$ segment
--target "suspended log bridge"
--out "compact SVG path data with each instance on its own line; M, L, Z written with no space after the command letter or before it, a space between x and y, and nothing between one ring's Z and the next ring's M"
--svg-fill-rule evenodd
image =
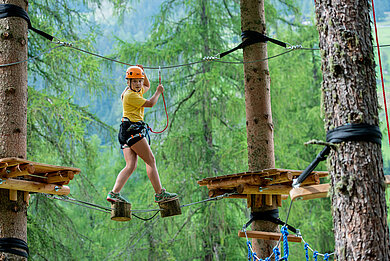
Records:
M24 200L28 202L29 196L29 192L53 194L58 195L68 195L70 192L69 186L65 186L73 179L75 175L80 173L80 169L76 168L51 165L34 162L18 158L13 157L7 158L0 159L0 189L10 189L10 200L15 201L17 200L17 191L24 191Z

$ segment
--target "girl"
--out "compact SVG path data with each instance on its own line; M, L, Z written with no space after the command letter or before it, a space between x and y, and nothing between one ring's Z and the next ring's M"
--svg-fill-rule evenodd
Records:
M123 107L123 117L118 136L119 142L125 158L126 164L125 168L119 173L112 191L107 194L107 201L112 202L122 201L129 202L119 194L121 190L137 166L138 155L146 164L147 174L155 191L155 203L163 202L175 199L178 195L175 193L169 193L162 187L159 176L154 156L146 139L147 126L143 121L145 107L152 107L157 103L158 99L164 90L164 87L160 84L152 97L148 101L142 95L150 89L150 84L141 65L129 67L126 72L127 87L123 92L121 96Z

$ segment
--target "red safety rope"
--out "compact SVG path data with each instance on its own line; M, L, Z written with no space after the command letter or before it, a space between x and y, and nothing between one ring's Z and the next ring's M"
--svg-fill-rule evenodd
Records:
M383 73L382 68L380 51L379 40L377 31L376 18L375 13L374 0L372 0L372 7L374 24L376 40L377 44L377 48L379 63L381 78L382 88L384 103L386 118L387 128L389 144L390 146L390 136L389 123L388 114L386 97L385 93L385 89Z
M167 122L165 128L161 131L157 132L153 131L149 126L149 130L153 133L154 133L158 134L163 132L167 129L169 122L168 114L166 104L165 98L163 93L162 92L162 96L165 110L167 119ZM161 68L159 68L159 84L161 84Z

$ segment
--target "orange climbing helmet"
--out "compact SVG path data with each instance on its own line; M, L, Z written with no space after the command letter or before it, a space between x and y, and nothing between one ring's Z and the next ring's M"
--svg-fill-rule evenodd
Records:
M145 75L143 71L140 67L136 66L132 66L128 68L126 72L126 79L140 79L140 78L144 79L145 77Z

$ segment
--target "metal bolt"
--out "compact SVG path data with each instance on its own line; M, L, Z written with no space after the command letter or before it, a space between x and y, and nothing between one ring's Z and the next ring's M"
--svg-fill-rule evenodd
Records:
M3 35L4 38L8 38L9 37L9 33L8 32L4 32Z
M57 191L59 191L61 188L62 187L56 186L55 186L54 190Z
M263 190L263 188L261 187L259 187L259 192L262 192Z

